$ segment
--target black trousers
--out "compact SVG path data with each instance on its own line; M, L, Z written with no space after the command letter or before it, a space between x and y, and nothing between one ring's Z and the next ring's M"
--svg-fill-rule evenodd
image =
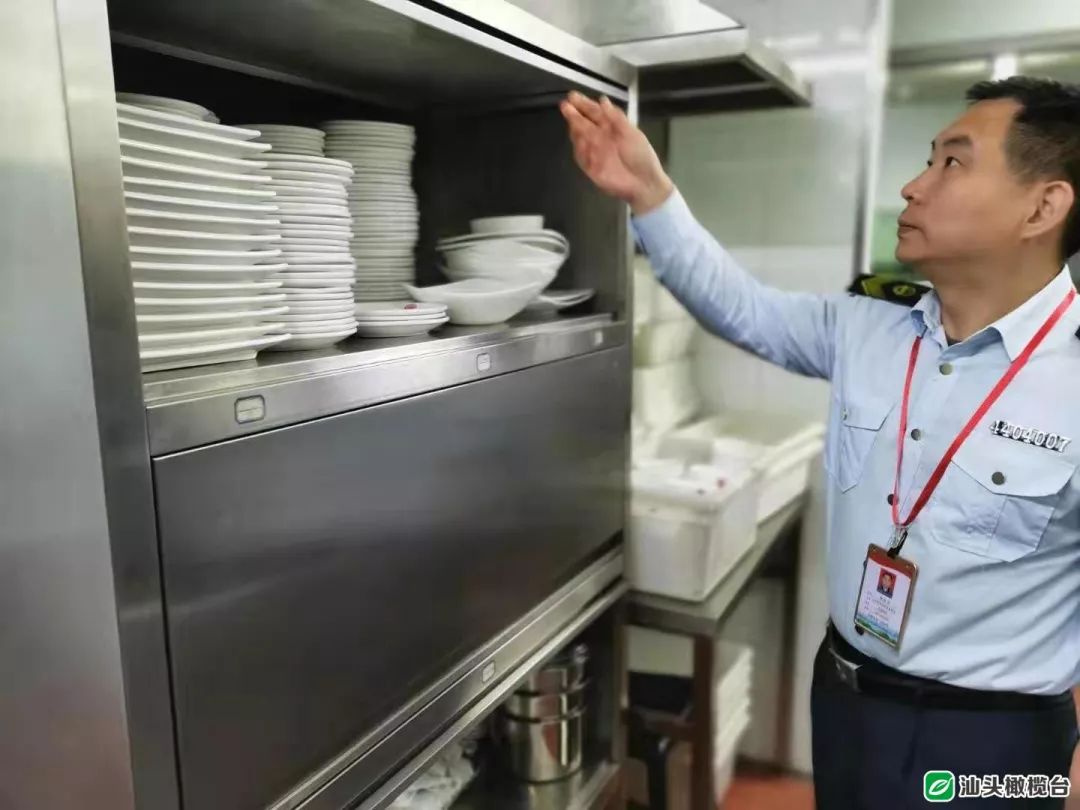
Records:
M855 691L841 680L826 642L819 650L815 661L812 693L813 763L817 810L907 810L939 806L923 799L923 779L925 771L946 770L961 775L1068 775L1078 736L1075 709L1070 697L1044 709L977 711L927 708L869 696ZM1022 808L1026 810L1062 810L1065 799L957 798L954 803L990 808ZM1073 785L1073 794L1080 790L1080 785Z

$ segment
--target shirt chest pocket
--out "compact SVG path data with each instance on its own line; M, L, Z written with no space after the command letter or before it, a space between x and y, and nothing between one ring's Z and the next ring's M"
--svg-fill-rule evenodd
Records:
M826 469L842 492L846 492L855 487L863 477L864 468L874 443L878 439L885 421L894 404L892 400L885 398L861 398L834 402L830 435L826 446L825 461Z
M1063 491L1077 469L1076 462L1052 451L1009 441L996 436L970 437L956 454L932 499L928 515L931 533L938 542L996 560L1012 561L1031 553L1038 548Z

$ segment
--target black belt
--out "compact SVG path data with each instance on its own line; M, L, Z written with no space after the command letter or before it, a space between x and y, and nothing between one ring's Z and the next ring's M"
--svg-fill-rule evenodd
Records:
M867 656L849 644L830 623L827 630L826 645L840 680L854 691L873 697L927 708L965 710L1032 710L1053 708L1071 704L1072 696L1070 692L1054 695L1040 695L1011 692L968 689L910 675L891 668Z

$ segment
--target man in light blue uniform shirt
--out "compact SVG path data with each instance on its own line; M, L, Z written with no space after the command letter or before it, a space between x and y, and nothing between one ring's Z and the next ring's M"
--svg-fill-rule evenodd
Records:
M659 278L708 330L780 366L833 384L825 462L829 476L827 573L831 624L815 664L813 699L815 786L819 810L923 807L925 771L949 770L956 779L943 787L991 806L1060 808L1078 731L1070 689L1080 682L1080 314L1065 258L1080 249L1080 88L1017 77L971 88L968 111L936 137L926 170L901 190L908 204L899 221L898 259L915 266L935 287L912 308L864 297L795 294L769 289L748 276L694 218L642 134L613 105L572 94L562 105L579 165L601 189L631 203L637 235ZM924 490L927 494L895 556L918 566L898 647L855 625L869 544L891 547L895 516L905 525ZM897 590L889 575L865 599L892 599ZM980 415L977 411L1013 365L1015 376ZM900 439L905 384L912 361L905 433ZM970 420L970 435L949 451ZM1007 774L1036 777L1006 782ZM922 337L914 362L911 346Z

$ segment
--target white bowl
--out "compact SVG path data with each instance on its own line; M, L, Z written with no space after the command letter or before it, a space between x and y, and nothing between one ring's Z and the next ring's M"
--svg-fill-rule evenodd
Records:
M421 302L446 304L451 321L456 324L467 325L482 325L500 323L509 319L520 312L540 291L545 286L541 283L522 285L491 279L472 279L464 281L423 288L404 285L412 297Z
M531 214L527 215L515 215L478 218L470 220L471 230L475 233L497 233L531 231L539 231L543 229L544 219L542 215Z

